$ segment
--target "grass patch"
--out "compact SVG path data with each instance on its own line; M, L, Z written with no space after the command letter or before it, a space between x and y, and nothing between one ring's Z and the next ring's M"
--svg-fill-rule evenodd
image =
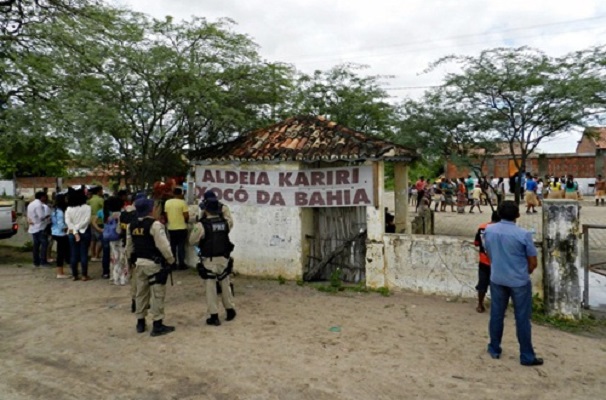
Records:
M347 292L362 293L378 293L386 297L390 296L391 294L388 287L372 288L367 287L364 280L357 284L346 284L341 279L341 269L337 269L332 273L328 283L317 283L311 284L311 286L322 292L329 293ZM304 284L302 281L301 286Z
M542 299L536 295L533 298L533 310L532 321L540 325L550 326L561 330L573 333L589 333L598 334L601 336L606 336L606 319L597 318L589 313L583 311L581 318L577 320L556 316L547 315L546 312L543 299Z

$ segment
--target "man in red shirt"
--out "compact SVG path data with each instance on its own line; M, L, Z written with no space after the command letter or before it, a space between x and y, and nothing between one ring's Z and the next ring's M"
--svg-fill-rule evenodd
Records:
M500 221L500 217L497 211L493 211L491 218L491 222L481 224L478 228L473 244L479 248L479 259L478 282L476 289L478 293L478 304L476 310L479 314L485 312L484 300L490 283L490 260L484 248L483 239L484 231L489 224L498 222Z
M419 205L422 203L425 193L425 188L426 184L423 176L421 176L417 181L415 184L415 187L417 191L417 200L416 209L414 210L418 210Z

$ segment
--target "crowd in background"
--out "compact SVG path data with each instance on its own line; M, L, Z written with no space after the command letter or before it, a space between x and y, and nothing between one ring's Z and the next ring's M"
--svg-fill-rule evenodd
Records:
M104 196L102 187L85 188L71 189L65 192L55 192L51 198L46 190L35 193L35 200L28 205L27 211L28 231L33 237L33 259L34 267L51 267L55 265L57 269L57 278L87 281L91 279L89 272L89 261L101 261L103 279L109 279L113 284L124 285L129 281L128 264L124 258L124 248L127 224L135 215L131 197L126 190L119 191L111 196ZM51 259L53 241L56 245L56 259ZM71 276L66 273L64 265L70 266ZM138 197L146 197L143 193Z
M545 198L553 198L581 200L583 199L577 182L572 175L557 177L547 175L543 178L527 173L525 174L515 174L509 178L508 185L509 191L506 190L505 179L501 177L489 177L484 176L474 179L471 174L466 178L462 177L457 179L439 178L433 181L427 180L422 176L414 184L409 186L409 204L415 207L416 212L431 208L435 212L446 212L448 208L452 212L465 213L468 206L468 212L473 214L475 209L482 214L482 206L492 205L495 209L504 201L508 193L513 194L519 178L520 180L520 195L526 207L526 213L532 214L537 212L536 207L540 207ZM604 205L604 196L606 189L606 183L600 174L594 183L596 194L596 205Z

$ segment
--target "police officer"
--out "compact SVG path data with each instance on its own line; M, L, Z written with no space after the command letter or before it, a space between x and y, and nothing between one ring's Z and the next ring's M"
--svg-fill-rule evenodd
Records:
M233 221L228 208L219 202L213 191L207 191L204 196L204 215L201 221L204 228L199 244L200 252L204 262L198 266L198 271L201 277L205 281L207 305L209 317L205 322L209 325L219 326L221 323L218 316L217 281L220 285L223 305L226 310L226 320L231 322L237 315L234 307L233 296L230 286L230 277L233 267L233 261L229 256L234 247L229 238L229 233L233 225Z
M150 336L159 336L175 331L175 327L163 325L164 311L164 301L169 270L170 266L174 264L175 260L171 252L170 245L163 225L152 217L154 202L149 199L139 199L134 203L138 218L130 223L127 233L126 250L126 255L130 261L136 264L134 277L137 281L136 308L137 323L136 328L138 333L144 332L146 328L145 319L151 298L151 306L150 311L153 318L153 327Z

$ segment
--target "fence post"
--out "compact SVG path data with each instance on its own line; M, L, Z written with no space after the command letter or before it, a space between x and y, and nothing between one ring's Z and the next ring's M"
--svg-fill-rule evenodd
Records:
M589 229L587 225L583 225L582 229L583 233L583 244L584 242L583 251L584 249L583 255L584 279L583 302L583 307L588 310L589 306Z
M581 266L581 257L579 236L580 232L579 221L579 205L577 200L547 200L543 204L543 252L544 274L544 296L546 314L577 319L581 317L581 296L579 276L579 270Z

